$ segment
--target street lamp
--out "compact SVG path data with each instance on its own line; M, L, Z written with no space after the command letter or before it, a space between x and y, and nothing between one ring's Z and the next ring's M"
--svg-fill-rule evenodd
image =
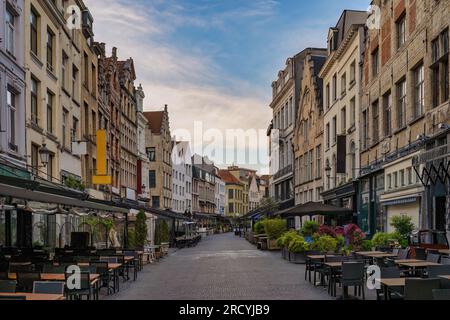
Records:
M332 177L331 176L331 173L332 169L328 163L326 167L325 166L325 171L328 178Z
M45 167L48 165L49 161L49 159L51 152L46 146L46 144L43 144L39 151L39 153L42 165Z

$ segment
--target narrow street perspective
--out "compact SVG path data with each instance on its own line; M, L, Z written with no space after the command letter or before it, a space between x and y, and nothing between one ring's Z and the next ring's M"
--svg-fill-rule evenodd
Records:
M326 289L312 287L310 283L304 280L304 265L292 264L281 259L280 252L259 251L243 238L237 237L232 233L210 236L199 243L197 247L174 251L170 253L168 257L152 265L146 266L139 276L139 281L124 283L119 294L104 297L105 299L122 300L278 300L329 300Z

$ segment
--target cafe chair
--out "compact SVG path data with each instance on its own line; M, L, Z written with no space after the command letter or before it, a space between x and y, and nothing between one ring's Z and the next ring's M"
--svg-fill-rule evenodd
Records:
M415 259L421 260L425 260L427 259L427 255L426 250L425 248L415 248L415 255L416 255Z
M313 260L309 258L306 258L305 271L305 282L308 278L310 283L311 281L311 274L314 270L315 266L315 261L311 261ZM307 255L319 255L322 254L318 251L309 251L308 250ZM152 249L152 255L154 261L154 252Z
M110 273L108 265L108 262L100 262L96 261L98 262L90 262L90 266L95 268L95 273L100 275L100 284L97 288L98 290L97 295L101 288L107 288L107 293L108 295L115 291L115 279L112 273Z
M394 266L396 267L389 267L381 268L381 279L392 279L401 278L401 271L398 267ZM389 297L392 301L393 298L403 299L402 291L399 290L395 288L391 288L389 292ZM377 289L376 292L377 296L377 300L383 300L384 298L384 293L382 289Z
M355 292L355 296L361 294L364 301L365 299L365 288L366 284L365 277L365 267L364 263L356 262L344 262L342 268L342 274L340 278L337 278L337 280L341 285L344 291L343 299L347 299L345 292L349 287L354 287Z
M435 266L429 266L427 269L428 278L438 278L439 276L443 276L450 275L450 265L437 265Z
M450 265L450 256L442 256L441 259L441 264L446 265Z
M429 253L428 252L426 260L429 262L435 263L439 263L440 259L440 255L439 254Z
M405 249L400 249L398 252L398 259L405 260L403 259L408 259L409 253L409 248Z
M21 292L24 292L31 293L33 289L33 283L36 281L40 281L41 279L41 275L40 273L30 272L21 272L17 273L17 290Z
M134 270L133 271L133 279L135 282L137 278L137 274L139 267L139 256L136 251L124 251L124 256L133 256L134 258L134 259L128 262L125 266L128 275L130 269Z
M450 299L450 289L434 289L432 292L433 296L433 300L444 301L449 301Z
M75 289L71 289L67 288L66 293L68 300L83 300L83 297L86 297L87 300L91 300L92 294L93 296L93 291L90 279L90 273L86 272L82 272L78 275L80 275L80 288ZM69 273L65 273L65 277L66 281L64 282L68 283L69 279L69 278L73 275Z
M65 282L48 281L48 282L35 281L33 285L33 293L36 294L47 294L64 295Z
M441 281L438 279L408 279L408 277L405 281L405 300L433 300L433 290L441 288Z
M16 281L4 280L0 280L0 293L15 293L16 291L16 285L17 285Z

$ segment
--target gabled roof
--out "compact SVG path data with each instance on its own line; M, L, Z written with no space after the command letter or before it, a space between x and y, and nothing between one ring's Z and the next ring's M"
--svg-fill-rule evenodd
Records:
M234 176L227 170L220 170L219 173L220 178L227 184L243 185L242 184L242 183Z
M164 118L164 111L154 111L152 112L145 112L143 113L146 118L147 118L149 127L151 129L152 133L159 134L161 133L161 130Z

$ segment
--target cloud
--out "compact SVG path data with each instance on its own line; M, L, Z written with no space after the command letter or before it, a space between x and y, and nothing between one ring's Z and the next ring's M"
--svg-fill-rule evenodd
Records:
M203 17L182 14L192 9L182 2L156 0L152 2L116 0L84 0L94 18L95 41L106 42L108 50L113 46L118 47L118 54L121 59L133 57L138 78L136 82L143 85L146 95L146 110L161 110L164 104L168 104L172 130L185 129L192 131L195 121L202 121L205 128L217 128L223 132L227 129L266 129L271 117L267 94L270 88L263 92L245 80L237 78L225 71L214 60L211 54L200 49L184 48L170 40L170 35L182 26L191 25L205 27L209 22ZM233 10L218 14L218 21L227 21L247 16L267 16L276 2L271 0L257 0L240 13ZM209 10L206 6L203 10Z

